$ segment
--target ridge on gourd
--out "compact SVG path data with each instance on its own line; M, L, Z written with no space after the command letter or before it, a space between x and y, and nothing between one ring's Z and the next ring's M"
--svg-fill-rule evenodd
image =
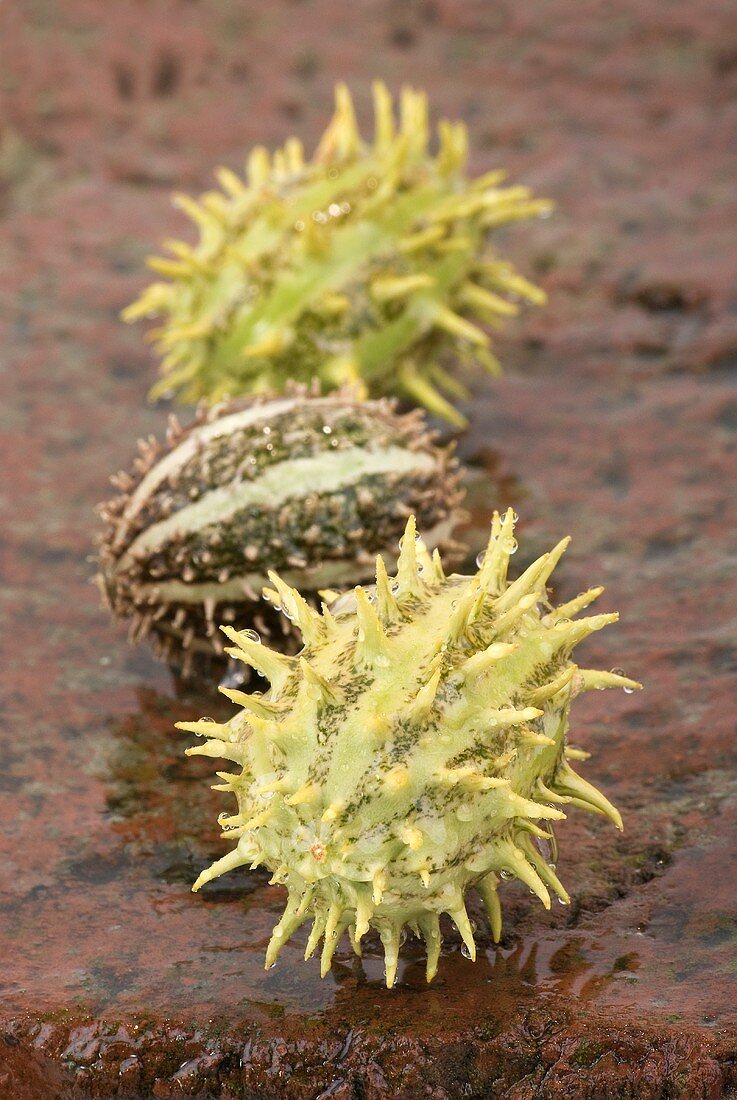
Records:
M427 943L427 980L436 974L441 943L440 916L447 912L455 923L471 959L477 950L463 897L474 886L486 905L495 941L501 935L500 877L518 877L549 907L551 890L567 903L567 892L535 841L550 836L545 827L575 807L607 816L621 829L621 816L603 794L574 771L569 761L587 756L567 745L570 702L580 691L609 687L639 688L640 684L616 673L579 669L570 655L582 639L617 619L616 613L573 618L603 591L594 588L556 609L547 604L546 584L569 540L563 540L510 583L506 577L516 517L494 515L487 548L476 576L445 575L438 552L431 556L408 519L395 578L390 578L379 556L374 588L357 587L318 613L274 575L267 597L278 602L302 632L305 644L300 656L282 656L225 626L234 654L271 680L269 692L256 696L224 691L241 708L228 723L180 722L178 727L208 738L187 752L232 761L237 770L221 773L217 789L236 795L238 811L220 821L235 847L198 877L194 890L235 867L265 865L289 896L266 952L268 969L289 937L306 921L312 921L305 957L322 941L321 970L324 977L342 935L347 930L356 953L369 927L377 930L384 947L387 986L395 981L401 935L405 925Z
M366 402L347 389L325 396L292 385L284 396L241 399L209 410L204 407L186 430L173 420L164 446L152 438L140 444L141 454L131 473L123 472L113 479L120 493L100 509L106 525L100 541L100 587L115 615L131 619L131 641L150 635L157 651L188 675L195 657L224 653L217 622L254 628L265 636L276 631L282 648L298 646L289 621L259 600L269 566L279 569L287 583L298 583L313 604L322 589L341 589L372 577L376 552L395 562L398 542L410 512L417 512L435 544L456 557L463 547L453 541L452 531L463 518L459 469L451 447L439 447L420 410L400 415L388 399Z
M165 242L169 256L149 259L149 266L163 278L149 286L123 313L123 319L160 318L150 336L161 356L161 378L151 396L178 394L186 401L215 401L252 392L280 391L289 377L305 382L316 376L326 391L346 382L360 383L370 395L397 394L461 426L466 421L451 402L467 395L463 384L442 365L448 358L498 374L499 364L490 351L490 333L518 311L519 298L541 305L546 296L497 254L488 241L494 230L511 223L550 212L551 203L533 198L525 186L501 186L506 173L496 170L474 179L467 176L467 131L463 123L439 122L437 154L430 153L426 94L409 88L402 89L397 127L392 98L382 82L374 85L375 135L369 144L361 138L348 88L336 86L336 111L311 160L305 160L301 143L294 137L272 155L259 146L248 157L245 181L228 168L216 169L219 190L208 191L197 200L179 194L175 201L196 225L200 238L193 246L178 240Z

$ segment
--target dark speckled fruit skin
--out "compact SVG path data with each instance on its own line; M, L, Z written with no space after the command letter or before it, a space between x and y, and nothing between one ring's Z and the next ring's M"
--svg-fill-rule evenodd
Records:
M421 413L399 414L390 400L364 402L349 390L327 396L297 388L282 396L241 399L200 411L188 428L171 419L165 445L152 438L139 443L140 455L131 469L112 478L119 494L98 509L106 525L99 539L100 587L114 615L131 620L131 642L149 636L157 653L188 677L199 663L223 655L218 626L224 622L272 636L285 649L292 648L290 624L259 598L269 569L275 568L297 582L316 604L324 590L346 589L370 577L379 551L394 560L408 514L415 513L427 541L456 559L460 548L451 535L462 516L458 466L451 447L438 447Z

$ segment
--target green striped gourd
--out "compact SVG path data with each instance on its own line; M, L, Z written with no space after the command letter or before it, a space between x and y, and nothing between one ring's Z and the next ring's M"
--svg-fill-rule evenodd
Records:
M401 94L398 128L391 97L383 83L374 84L375 136L369 144L361 138L348 88L336 87L336 111L312 159L306 161L296 137L272 155L259 146L249 156L245 180L226 167L215 172L220 189L206 192L198 201L180 194L175 200L196 225L200 238L193 246L178 240L167 242L168 256L148 260L152 269L163 278L149 286L123 314L126 320L155 316L161 322L151 335L162 358L162 377L153 395L178 393L187 401L215 401L252 392L281 391L289 377L306 382L317 376L326 391L346 382L360 382L371 395L395 394L423 405L458 425L466 422L451 401L465 395L464 386L442 366L445 359L480 365L497 374L500 365L490 351L490 332L518 311L517 298L542 304L545 295L499 256L489 241L494 231L515 221L549 213L550 203L532 198L526 186L502 186L505 172L493 171L476 179L467 177L467 132L463 123L440 122L438 153L428 152L429 133L426 95L406 87Z
M274 573L270 597L287 610L302 632L305 647L298 656L282 656L225 626L235 656L271 680L270 691L259 696L224 690L240 709L228 723L182 722L178 727L207 737L188 752L234 762L236 771L221 772L219 789L236 795L238 811L224 819L225 835L236 847L200 875L193 889L236 867L265 865L287 889L287 904L266 951L267 968L302 922L312 921L305 957L322 942L321 972L326 975L338 942L347 929L356 953L368 928L377 930L384 946L387 986L395 981L400 940L405 926L427 941L427 981L436 974L441 942L439 917L449 913L473 959L476 947L463 896L474 886L485 903L495 941L500 935L499 877L518 877L549 907L551 890L568 903L567 892L536 842L551 837L546 828L575 806L608 816L621 829L620 813L569 762L587 757L568 743L569 710L576 694L593 688L641 686L620 674L580 669L570 656L577 643L618 617L614 614L574 617L603 591L595 588L552 610L545 586L569 540L565 539L510 583L507 574L515 518L494 516L488 546L475 576L445 575L439 557L415 539L415 518L408 520L395 579L378 557L375 587L357 587L319 614Z
M134 469L113 479L120 493L101 508L107 524L100 545L101 586L115 615L132 619L132 641L150 634L159 653L187 673L197 655L223 651L218 622L234 623L264 633L288 631L290 624L260 599L271 565L313 597L322 589L342 589L370 577L378 550L395 559L408 514L417 509L433 543L457 551L450 534L461 517L459 471L451 449L438 447L420 411L400 416L387 399L366 403L347 391L322 397L295 387L282 397L243 399L201 412L186 430L173 422L165 446L146 440Z

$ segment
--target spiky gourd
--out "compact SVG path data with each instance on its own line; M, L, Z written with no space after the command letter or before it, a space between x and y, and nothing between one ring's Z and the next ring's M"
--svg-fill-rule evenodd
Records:
M500 936L499 878L517 876L549 907L549 887L566 903L569 896L535 843L549 835L540 824L561 819L570 805L606 815L621 829L620 814L598 790L574 772L569 762L587 755L568 746L568 712L574 695L593 688L641 686L620 674L579 669L570 656L575 644L617 618L614 613L572 619L602 592L594 588L554 610L547 602L545 585L569 540L540 557L512 584L506 579L515 518L510 510L502 520L495 514L487 549L476 576L444 575L440 559L415 538L415 519L408 520L395 580L390 580L379 556L374 589L356 588L319 614L275 574L269 598L279 603L300 627L305 645L300 657L281 656L226 627L235 655L272 681L270 691L260 696L224 691L242 709L226 724L181 722L179 727L208 737L188 753L228 759L238 766L216 789L236 794L238 812L220 821L238 845L199 876L195 889L235 867L265 865L288 890L288 902L267 949L266 966L272 965L285 942L305 920L313 921L305 957L322 941L322 973L326 975L340 937L347 929L356 952L369 927L377 929L384 946L387 986L394 984L401 933L405 925L427 942L427 979L436 973L441 942L439 919L446 912L456 924L471 957L475 957L474 938L464 902L465 891L474 886L487 907L494 939Z
M289 377L307 382L315 376L328 391L346 381L361 382L370 395L399 394L460 425L466 421L440 391L463 397L465 388L442 365L446 355L498 372L498 363L489 350L489 332L518 310L517 297L542 304L545 295L491 249L488 236L498 227L550 211L550 203L533 199L525 186L500 187L505 173L497 170L475 179L466 177L467 131L462 123L440 122L438 155L430 154L426 95L406 87L401 94L399 130L395 128L393 102L384 84L374 84L375 140L367 145L359 134L350 94L343 84L336 88L336 111L311 161L305 162L300 142L293 137L272 157L260 146L248 157L246 182L224 167L215 172L222 190L206 192L199 201L180 195L177 204L194 220L201 237L193 247L177 240L166 243L171 257L150 259L150 267L169 281L154 282L124 313L125 320L158 316L163 322L151 335L162 356L162 376L153 394L180 393L185 400L218 400L251 392L280 391Z
M107 522L100 546L101 586L115 615L132 618L132 641L149 634L162 655L188 673L195 654L223 653L217 622L235 623L267 634L273 629L288 631L290 621L267 608L259 598L270 567L278 568L289 583L298 583L313 600L322 589L341 589L372 577L374 558L378 550L396 561L397 545L409 513L416 510L429 530L430 540L454 553L461 549L452 539L452 531L461 518L458 466L450 447L438 447L420 411L400 416L388 400L365 402L346 391L323 397L293 386L285 397L243 399L201 412L186 430L172 422L165 447L152 439L141 444L141 455L132 471L113 478L120 494L100 508Z

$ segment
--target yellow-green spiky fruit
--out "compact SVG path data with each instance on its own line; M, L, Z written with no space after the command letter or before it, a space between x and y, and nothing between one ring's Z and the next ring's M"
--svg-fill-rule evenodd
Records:
M545 585L569 540L564 540L511 583L506 579L509 557L515 546L511 510L502 520L495 514L486 553L476 576L444 575L438 555L430 556L409 520L394 581L378 559L375 589L356 588L320 615L274 578L280 604L302 630L305 646L299 657L282 657L226 628L239 656L270 678L271 689L260 697L230 696L243 707L228 724L179 723L209 739L189 752L232 760L241 768L220 787L237 795L238 812L224 823L238 845L199 876L195 889L235 866L265 864L288 890L288 902L267 949L267 968L303 921L312 920L307 955L322 941L322 973L326 973L341 935L348 929L356 951L370 926L377 930L385 948L387 985L394 983L402 927L419 932L427 942L427 978L435 976L440 948L439 916L449 913L473 958L476 949L463 898L475 886L487 907L494 939L500 938L501 920L497 889L500 877L517 876L549 907L549 887L567 902L566 891L534 841L571 806L606 815L621 829L620 814L597 789L574 772L568 760L586 755L567 746L569 709L575 694L592 688L641 686L619 674L579 669L570 656L576 644L618 617L610 614L572 618L602 591L596 588L551 611Z
M504 172L492 172L475 180L466 177L467 133L463 123L440 122L438 153L430 155L426 95L406 87L402 92L398 128L391 98L384 84L374 84L376 127L372 143L361 140L350 95L344 84L336 88L336 111L311 161L306 161L296 138L271 156L261 147L250 154L245 181L224 167L216 173L221 190L207 192L198 201L179 195L178 203L197 225L201 239L192 247L179 241L167 242L169 256L148 261L167 281L154 282L124 313L124 318L159 317L162 323L151 335L162 356L162 377L153 394L178 393L186 400L216 400L254 392L281 391L288 377L307 382L316 376L327 391L345 381L360 382L371 395L396 394L422 404L451 421L462 425L465 420L441 392L455 399L464 395L463 385L440 365L447 354L497 373L499 364L489 350L489 332L518 310L517 298L543 303L545 295L493 251L488 239L496 228L549 211L550 203L533 199L525 186L500 186Z

